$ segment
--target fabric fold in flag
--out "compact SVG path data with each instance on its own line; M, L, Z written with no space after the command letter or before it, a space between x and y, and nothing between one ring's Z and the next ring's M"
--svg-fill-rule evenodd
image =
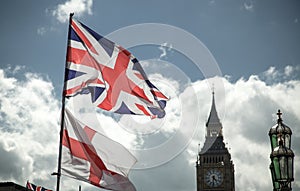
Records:
M101 188L118 191L136 191L134 186L127 177L130 169L136 162L136 158L123 146L100 133L76 119L72 113L65 107L64 128L62 146L62 174L77 179L88 182Z
M79 94L90 94L93 104L102 109L122 114L145 115L154 118L160 118L164 117L165 113L164 109L168 98L155 87L149 80L139 62L130 52L120 46L98 34L86 26L74 19L70 20L67 55L67 62L65 72L65 85L64 96L69 97Z
M28 181L27 180L26 187L28 189L34 191L53 191L49 189L47 189L41 186L37 186L33 184Z

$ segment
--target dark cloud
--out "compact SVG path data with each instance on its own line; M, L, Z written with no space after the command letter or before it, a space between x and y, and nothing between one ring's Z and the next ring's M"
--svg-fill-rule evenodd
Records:
M172 191L176 190L185 191L190 191L195 190L196 186L195 182L196 178L196 172L195 163L191 164L189 160L190 160L191 156L185 150L181 155L170 161L161 166L148 169L138 170L133 170L131 176L138 190L143 190L148 191L157 190Z
M0 142L0 176L2 181L17 181L17 182L21 181L23 176L24 176L24 167L29 166L15 149L10 150L6 150L4 145L3 142Z

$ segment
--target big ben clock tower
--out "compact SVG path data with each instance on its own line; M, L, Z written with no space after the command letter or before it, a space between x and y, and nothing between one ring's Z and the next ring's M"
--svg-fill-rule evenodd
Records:
M206 124L206 133L205 142L203 147L199 153L196 164L197 178L197 191L235 191L234 174L234 166L232 161L231 156L228 150L225 146L223 138L222 129L223 128L218 116L216 109L214 95L214 91L212 94L212 104L210 114L208 120Z

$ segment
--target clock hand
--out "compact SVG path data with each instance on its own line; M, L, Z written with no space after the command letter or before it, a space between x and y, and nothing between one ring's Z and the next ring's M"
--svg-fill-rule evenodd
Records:
M213 181L213 185L215 185L216 179L214 175L212 177Z

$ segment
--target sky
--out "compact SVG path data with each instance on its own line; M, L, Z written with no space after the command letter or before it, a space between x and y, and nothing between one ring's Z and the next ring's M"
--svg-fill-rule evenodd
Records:
M67 40L68 16L70 12L75 12L74 17L96 31L126 48L138 58L152 82L171 98L167 105L165 118L152 120L142 117L124 116L96 110L97 117L107 136L123 144L138 158L138 162L128 176L138 190L179 191L196 191L196 174L195 163L198 151L205 139L205 125L210 109L212 97L211 90L215 91L216 105L223 127L224 139L231 154L235 169L235 190L251 191L255 190L266 191L273 189L269 169L271 151L268 134L269 129L276 123L276 113L279 108L283 113L283 122L292 129L292 148L295 154L295 179L292 190L300 190L300 148L295 146L300 144L300 55L300 3L296 1L268 0L264 1L246 0L160 1L104 1L82 0L47 1L5 1L1 1L0 14L1 28L0 47L0 182L11 181L24 186L27 180L55 190L56 178L49 175L57 169L58 142L60 122L61 97ZM80 184L84 191L102 190L88 184L62 176L62 190L77 190Z

